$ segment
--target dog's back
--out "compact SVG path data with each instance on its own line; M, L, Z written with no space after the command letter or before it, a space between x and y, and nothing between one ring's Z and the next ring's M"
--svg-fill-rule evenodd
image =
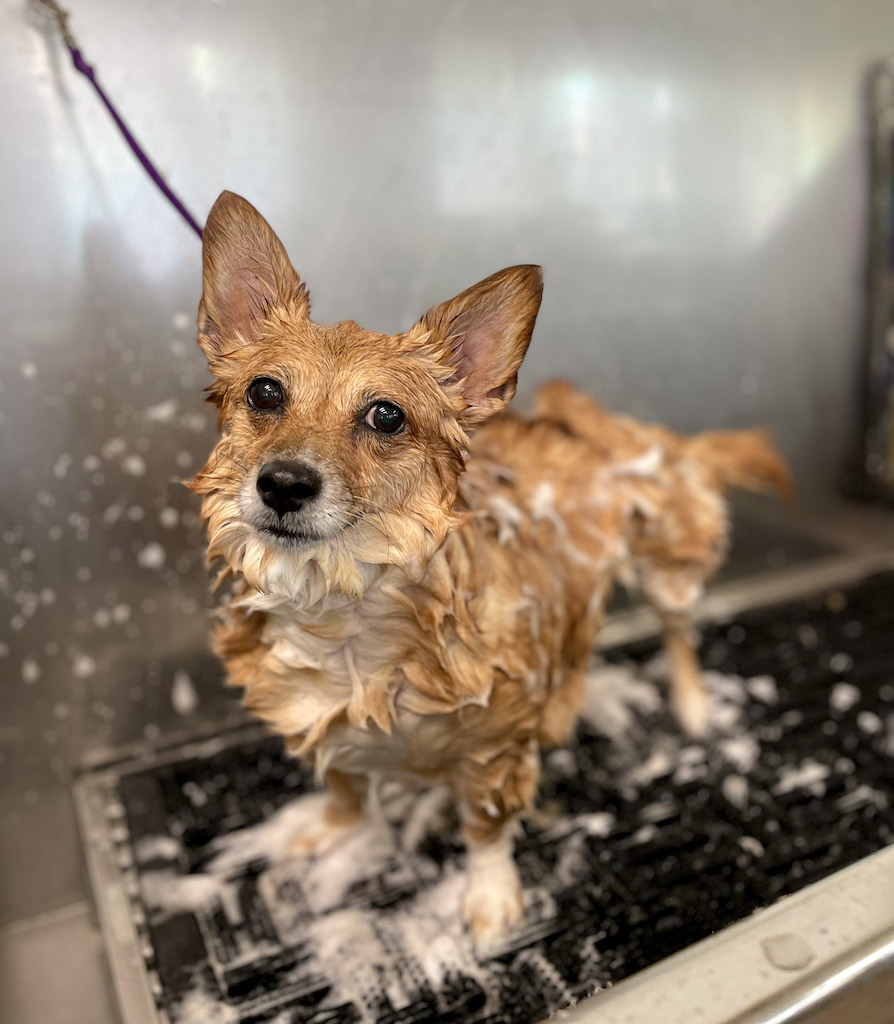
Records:
M686 438L664 427L611 414L569 384L557 381L541 388L532 417L498 416L475 436L462 493L479 517L492 523L499 544L522 546L526 562L533 551L562 583L564 622L561 650L571 681L556 690L544 710L541 742L563 742L572 728L581 696L581 673L600 622L601 610L617 577L637 585L661 617L672 668L672 704L683 725L694 734L705 730L708 706L687 631L693 606L726 554L729 532L726 492L731 488L790 493L788 469L763 430L717 431Z

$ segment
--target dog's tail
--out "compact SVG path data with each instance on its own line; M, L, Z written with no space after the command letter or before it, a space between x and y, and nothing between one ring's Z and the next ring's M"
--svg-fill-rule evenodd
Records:
M695 460L708 471L720 491L736 488L757 492L775 491L786 499L792 499L793 489L790 471L772 441L768 432L760 429L743 430L723 430L706 432L686 440L684 444L685 457Z

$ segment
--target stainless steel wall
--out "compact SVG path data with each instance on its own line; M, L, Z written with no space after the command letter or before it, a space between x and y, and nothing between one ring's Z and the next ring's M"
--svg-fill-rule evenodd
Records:
M686 429L762 421L775 429L810 501L833 494L853 422L858 371L865 199L860 85L868 63L894 48L894 7L886 0L549 0L506 2L420 0L256 0L252 3L76 0L71 25L144 143L197 214L203 215L222 187L242 192L270 218L311 288L318 319L355 319L383 331L404 328L431 304L510 262L543 263L547 295L523 379L522 399L546 376L569 375L612 405ZM86 753L220 713L226 705L205 652L207 620L202 544L194 501L175 480L194 471L213 442L214 423L200 396L207 375L192 336L200 267L200 245L150 185L47 26L22 0L3 0L0 76L2 194L0 425L4 442L0 481L0 921L63 903L80 890L65 785L72 765Z

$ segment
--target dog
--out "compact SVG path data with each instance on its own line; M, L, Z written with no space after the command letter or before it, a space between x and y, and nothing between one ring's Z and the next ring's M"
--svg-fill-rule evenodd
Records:
M207 397L218 406L222 438L190 485L201 496L211 561L222 560L231 588L214 641L232 685L244 688L245 704L283 736L289 750L312 765L329 794L317 820L292 842L295 853L321 855L359 826L370 776L449 786L456 795L468 857L464 918L482 956L523 919L523 894L513 856L514 825L536 800L540 749L569 741L583 700L585 671L614 581L632 576L661 618L670 669L671 704L685 730L700 735L707 726L708 704L690 634L691 610L727 551L727 489L789 490L789 473L766 434L756 430L710 432L691 438L607 412L561 381L542 387L531 416L507 414L542 297L541 268L521 265L502 270L428 312L407 332L386 337L349 322L323 326L310 320L309 294L271 227L247 200L225 191L213 206L205 230L198 338L214 377Z

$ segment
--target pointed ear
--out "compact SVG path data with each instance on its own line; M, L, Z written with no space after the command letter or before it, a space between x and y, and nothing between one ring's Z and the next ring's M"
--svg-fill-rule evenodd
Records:
M455 368L451 381L456 383L469 406L462 417L467 425L474 426L505 407L515 394L518 370L530 341L542 295L542 272L540 267L527 265L507 268L480 282L448 302L433 307L422 319L416 330L431 332L431 341L443 364Z
M273 306L283 306L296 315L305 317L309 316L309 299L306 288L291 265L284 247L266 221L250 203L236 194L224 190L212 207L203 234L203 292L198 315L199 344L210 362L258 339L261 324Z

